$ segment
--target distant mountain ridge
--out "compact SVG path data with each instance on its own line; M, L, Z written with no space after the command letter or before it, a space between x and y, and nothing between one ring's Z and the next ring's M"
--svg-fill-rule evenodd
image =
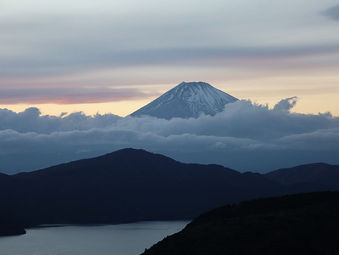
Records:
M150 220L175 220L190 219L206 211L222 205L260 197L274 196L284 194L313 191L334 190L339 190L339 183L329 182L329 186L325 181L318 183L318 178L312 177L311 181L305 182L302 175L297 182L284 184L284 176L288 175L289 170L283 170L282 175L273 176L248 172L243 173L218 165L185 164L162 155L134 149L123 149L103 156L71 162L36 171L10 175L0 174L0 230L2 222L13 223L13 228L18 229L18 223L22 223L22 227L28 227L43 224L64 224L117 223ZM339 166L332 166L321 163L321 169L325 169L333 180L339 176ZM307 171L308 165L304 165L302 171Z
M286 168L273 171L266 174L265 175L266 178L276 181L283 185L308 184L316 183L319 185L325 185L329 187L331 186L335 187L338 185L339 181L338 166L334 165L330 165L325 163L314 163L310 164L302 165L290 168Z
M236 102L238 99L222 91L215 88L209 84L204 82L183 82L165 93L150 103L131 114L131 116L141 116L146 115L159 118L170 119L175 117L184 118L197 118L202 114L213 115L224 110L225 106L230 103Z

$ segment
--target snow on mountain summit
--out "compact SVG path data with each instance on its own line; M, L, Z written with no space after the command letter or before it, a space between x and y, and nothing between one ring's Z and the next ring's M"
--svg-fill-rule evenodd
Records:
M183 82L165 93L150 103L131 114L131 116L140 116L147 115L159 118L170 119L174 117L185 118L197 118L202 114L213 115L224 110L226 104L236 102L238 99L222 91L215 88L209 84L204 82Z

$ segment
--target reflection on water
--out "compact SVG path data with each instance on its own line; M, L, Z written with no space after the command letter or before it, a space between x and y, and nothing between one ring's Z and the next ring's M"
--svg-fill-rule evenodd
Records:
M148 248L168 235L172 234L181 230L188 222L142 222L129 224L115 225L91 226L69 226L47 227L32 229L28 229L26 235L11 237L6 237L0 238L0 254L5 255L97 255L137 255L144 251L145 248Z

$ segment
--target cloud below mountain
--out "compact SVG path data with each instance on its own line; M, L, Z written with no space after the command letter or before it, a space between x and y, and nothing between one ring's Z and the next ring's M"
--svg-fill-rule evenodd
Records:
M168 120L149 117L135 118L131 117L121 118L112 114L89 116L79 113L62 116L42 116L37 108L30 108L23 112L17 113L4 109L0 109L0 148L0 170L8 172L36 169L63 162L98 155L127 147L141 148L154 152L162 153L178 160L187 162L216 163L240 170L256 170L263 171L305 163L318 162L339 163L338 155L339 151L339 117L334 117L330 113L320 114L305 114L293 113L289 111L296 103L296 98L288 98L281 101L272 109L267 106L253 103L249 101L240 101L228 105L226 110L213 116L203 115L195 119L187 119L175 118Z

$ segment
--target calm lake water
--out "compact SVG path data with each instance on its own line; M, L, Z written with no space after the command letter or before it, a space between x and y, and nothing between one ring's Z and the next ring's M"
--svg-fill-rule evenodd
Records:
M168 235L172 234L181 230L189 222L142 222L138 223L115 225L93 226L64 226L28 229L26 235L11 237L4 237L0 238L0 255L137 255L143 252L145 248L148 248Z

